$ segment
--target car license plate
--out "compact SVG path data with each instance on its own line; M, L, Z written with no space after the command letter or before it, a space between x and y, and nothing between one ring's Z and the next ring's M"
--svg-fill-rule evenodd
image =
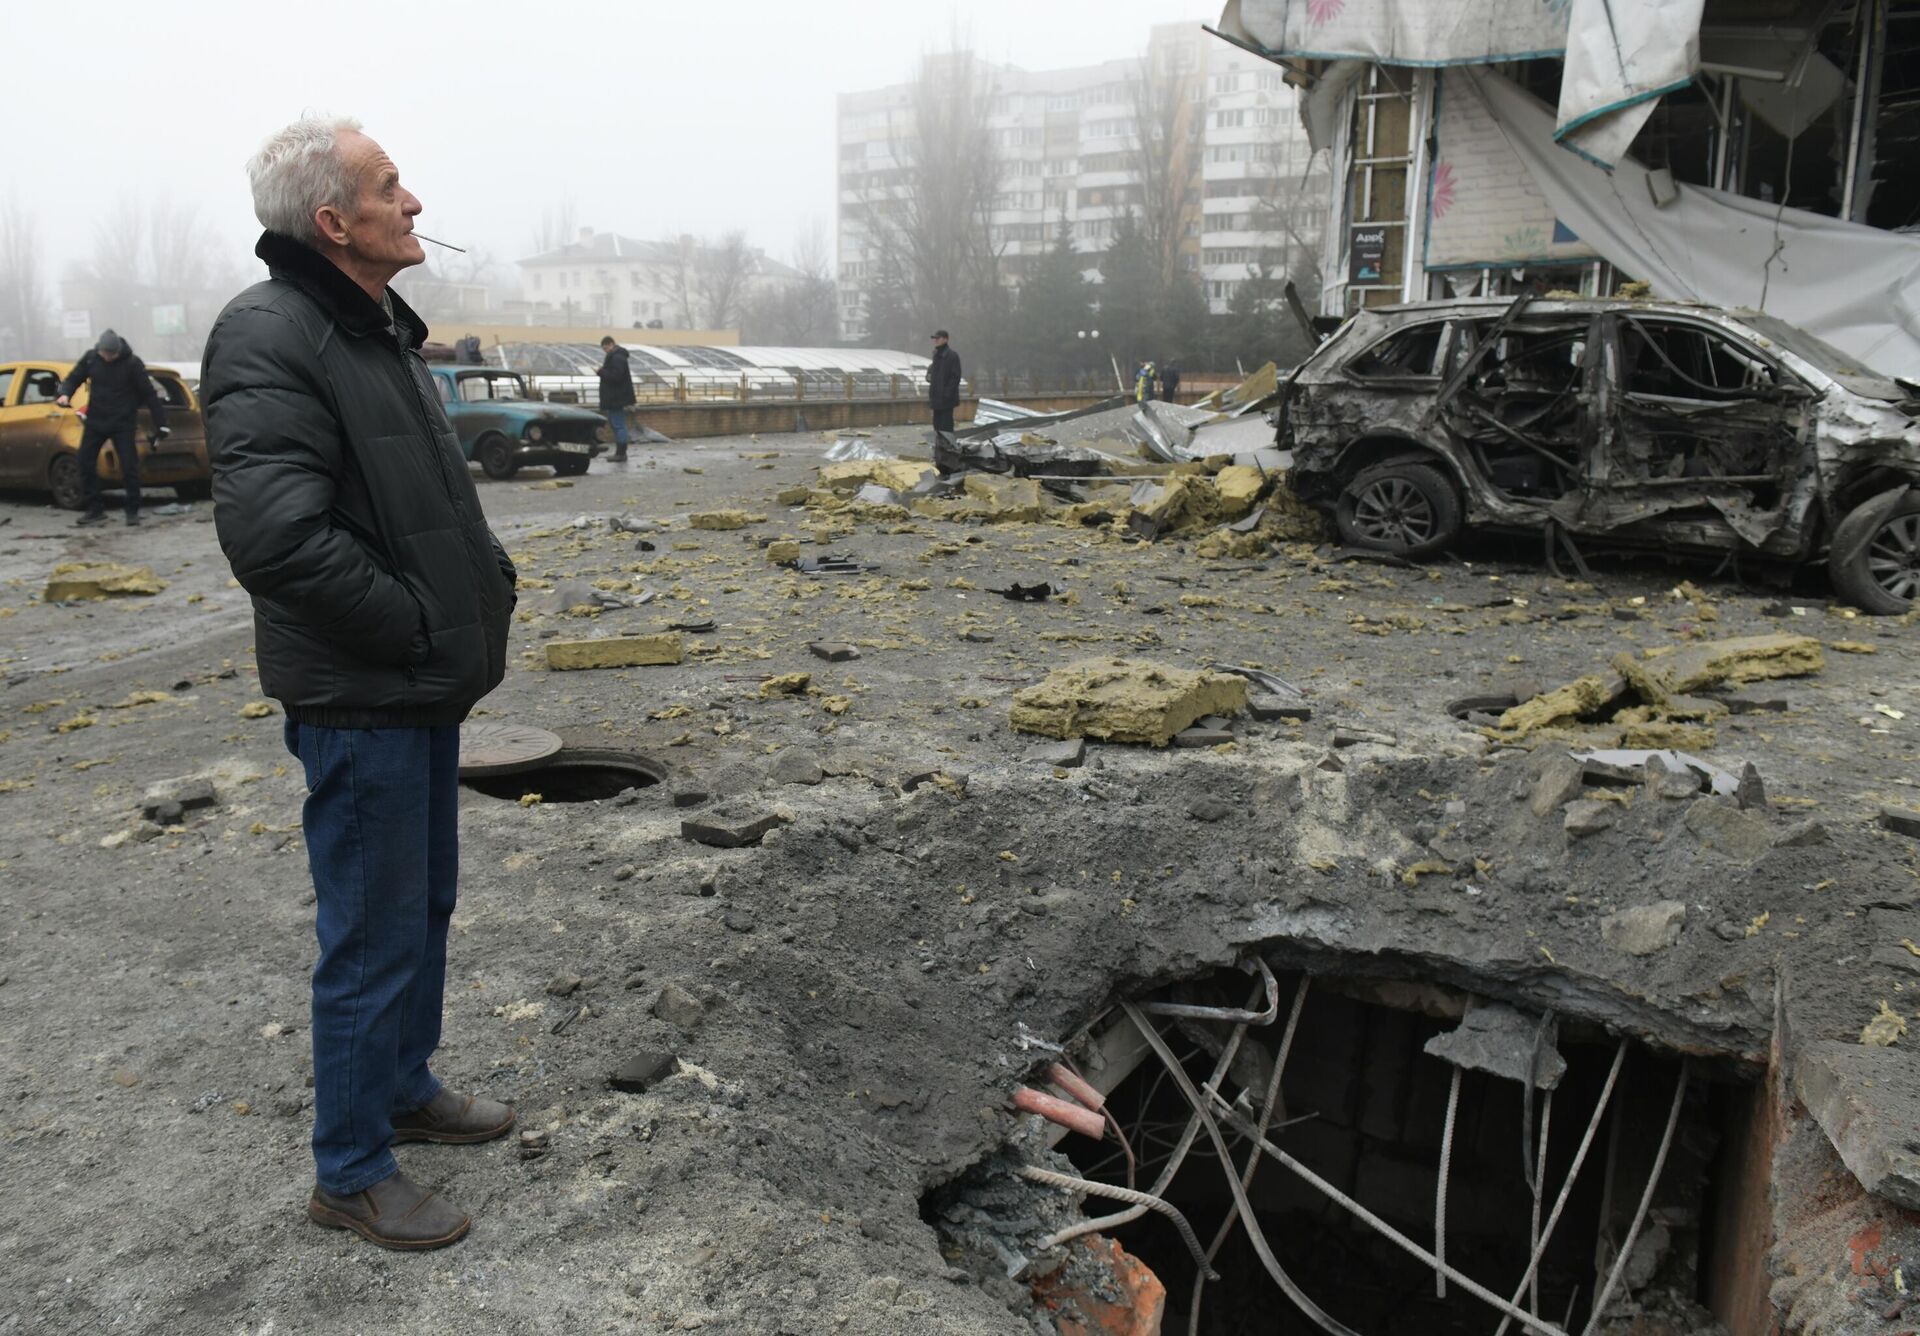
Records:
M591 446L586 444L566 442L567 443L559 443L557 448L562 452L574 454L586 454L591 452Z

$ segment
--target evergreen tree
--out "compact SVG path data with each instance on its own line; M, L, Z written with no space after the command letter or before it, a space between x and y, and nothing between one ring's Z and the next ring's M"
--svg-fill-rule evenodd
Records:
M1249 373L1270 360L1283 369L1296 364L1312 350L1288 307L1284 295L1285 274L1275 274L1266 264L1249 265L1248 277L1236 287L1221 325L1222 369L1232 366L1236 359Z
M1063 214L1052 246L1038 260L1019 289L1012 347L1020 363L1045 380L1084 370L1089 355L1079 335L1093 326L1090 286L1083 276L1084 259L1073 247L1071 226Z
M1129 378L1141 361L1159 355L1154 345L1160 336L1158 307L1162 293L1158 264L1147 241L1130 210L1117 219L1113 243L1103 255L1099 267L1103 278L1098 295L1102 349L1118 358L1123 376Z

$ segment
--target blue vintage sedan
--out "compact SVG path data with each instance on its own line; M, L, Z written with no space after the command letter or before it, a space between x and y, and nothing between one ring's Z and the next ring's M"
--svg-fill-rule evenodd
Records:
M594 411L573 405L546 403L531 396L521 375L499 368L438 364L430 367L445 410L467 458L479 462L489 478L508 480L522 465L551 465L560 477L585 474L591 461L612 438L607 418Z

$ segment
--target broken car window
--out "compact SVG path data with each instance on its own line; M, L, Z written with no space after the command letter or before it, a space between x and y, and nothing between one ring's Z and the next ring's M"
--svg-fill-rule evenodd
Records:
M1346 369L1354 375L1372 377L1437 376L1436 363L1446 322L1435 321L1404 329L1375 344L1353 360Z
M1720 400L1767 396L1778 390L1779 377L1771 366L1716 331L1694 324L1629 317L1621 323L1627 393L1637 395L1690 400Z
M460 397L466 401L507 400L525 398L524 388L517 376L506 374L494 375L476 375L462 376L459 381Z

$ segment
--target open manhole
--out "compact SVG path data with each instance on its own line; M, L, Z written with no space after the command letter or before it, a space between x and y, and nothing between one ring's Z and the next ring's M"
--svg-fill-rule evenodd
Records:
M534 795L546 803L590 802L613 798L625 792L659 783L666 775L666 767L644 755L615 748L565 747L557 735L529 726L486 723L462 726L460 782L487 796L517 802Z

